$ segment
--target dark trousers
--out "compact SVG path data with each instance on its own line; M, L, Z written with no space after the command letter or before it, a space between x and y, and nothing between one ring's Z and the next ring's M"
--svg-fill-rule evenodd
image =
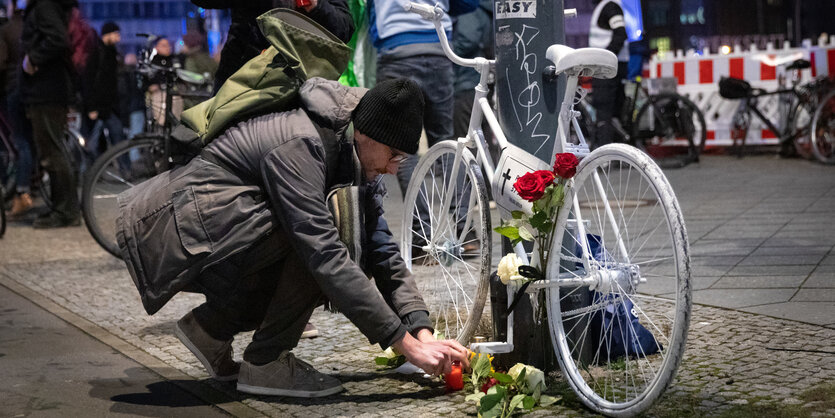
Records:
M16 193L29 193L31 189L33 169L34 167L32 151L32 129L29 120L27 120L19 89L15 88L7 97L7 113L14 143L18 151L17 162L17 168L15 174Z
M75 220L79 215L79 207L76 172L72 165L69 151L64 141L64 133L67 116L67 106L55 104L27 105L27 117L31 120L33 141L42 165L49 175L51 186L51 196L53 203L53 212L65 220Z
M609 143L615 142L616 139L621 139L613 123L613 119L619 118L625 99L625 95L623 83L627 72L627 64L624 62L619 62L617 76L611 79L604 79L594 78L592 81L592 104L596 113L596 122L595 136L589 145L592 150Z
M444 56L430 55L419 55L410 57L393 59L383 56L379 57L377 65L377 82L395 78L408 78L418 84L423 94L424 104L423 125L430 147L439 141L453 138L453 109L454 105L453 88L453 69L451 61ZM418 156L409 156L400 166L397 175L402 192L405 193L418 160Z
M452 64L447 57L438 55L419 55L395 59L385 56L380 56L377 65L377 82L395 78L409 78L420 86L424 100L423 126L430 147L440 141L454 138L453 123L454 102L453 81L454 72ZM407 188L419 159L417 155L410 155L400 165L397 176L401 191L405 195ZM416 204L419 217L413 220L413 229L430 236L430 215L425 200L418 198ZM458 206L457 222L459 229L463 227L470 195L466 193L457 193L451 204ZM415 238L414 245L423 245L422 239ZM458 179L459 184L463 183L463 172ZM446 167L453 167L450 159Z
M203 272L195 285L206 297L206 302L193 310L195 317L203 329L215 339L227 341L240 332L256 330L243 355L245 361L255 364L265 364L278 358L282 351L293 349L298 343L314 308L319 305L322 293L317 283L281 233L273 233L255 244L250 248Z

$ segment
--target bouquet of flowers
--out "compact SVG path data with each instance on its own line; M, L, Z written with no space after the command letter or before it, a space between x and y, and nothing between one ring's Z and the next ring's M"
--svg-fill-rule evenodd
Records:
M472 353L470 362L472 369L472 374L469 380L473 388L473 393L467 396L465 400L475 402L478 406L478 417L508 417L520 410L528 411L537 406L549 406L560 399L541 393L546 389L544 373L535 367L517 363L506 373L497 372L492 366L493 357L483 353Z
M552 170L540 170L527 173L517 179L513 186L521 198L533 204L531 214L521 211L512 211L512 219L495 228L496 232L510 239L513 246L522 241L535 241L539 250L529 268L521 268L524 264L512 253L503 257L498 266L498 275L503 283L507 284L511 281L527 281L539 277L544 277L544 273L536 269L536 265L545 266L546 256L545 251L554 232L556 216L563 205L566 184L576 173L576 169L579 161L573 153L558 153Z

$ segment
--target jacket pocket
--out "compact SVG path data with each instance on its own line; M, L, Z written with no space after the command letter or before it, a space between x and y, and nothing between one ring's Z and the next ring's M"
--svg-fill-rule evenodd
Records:
M190 255L196 255L213 251L213 244L207 232L196 201L193 187L177 191L172 194L172 203L177 231L183 247Z

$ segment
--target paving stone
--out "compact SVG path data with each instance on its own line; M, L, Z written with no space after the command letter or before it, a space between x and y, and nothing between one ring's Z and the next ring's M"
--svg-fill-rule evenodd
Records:
M754 276L758 275L771 276L807 275L815 269L815 265L757 265L753 266L736 266L728 272L728 276Z
M791 300L794 302L830 302L835 303L835 287L831 288L809 289L800 289Z
M708 305L729 308L739 308L749 306L759 305L770 303L786 302L795 294L795 289L709 289L693 291L694 302Z
M783 266L788 265L816 265L823 259L823 255L810 255L775 255L761 256L759 255L746 257L738 263L741 266L758 266L767 265L771 266L775 265L779 265Z
M820 325L824 325L832 323L832 312L835 312L835 303L827 302L794 302L790 303L780 303L742 308L743 311L799 321Z
M751 289L774 288L797 288L806 280L806 276L756 276L752 277L738 276L726 276L716 281L711 287L712 289L729 288L747 288Z

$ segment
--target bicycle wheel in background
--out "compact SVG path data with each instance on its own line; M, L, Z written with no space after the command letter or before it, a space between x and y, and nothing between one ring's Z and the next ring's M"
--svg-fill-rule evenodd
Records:
M828 164L835 164L835 92L832 92L823 99L815 111L811 124L811 128L810 143L812 152L819 161Z
M168 166L165 155L163 138L158 136L138 136L133 139L116 144L98 158L87 172L83 187L82 210L86 226L93 237L106 251L117 257L121 257L116 238L116 228L115 221L119 214L116 199L117 195L131 187L147 180L159 173L166 170Z
M651 156L663 167L681 167L692 162L697 162L706 145L706 124L703 114L694 103L685 97L676 93L659 93L648 97L637 113L633 126L632 138L633 144Z
M464 150L462 159L455 161L457 143L453 141L442 141L429 149L416 166L404 198L404 212L401 249L404 260L415 276L417 285L427 304L434 329L466 345L474 335L489 336L493 332L489 315L483 315L488 294L491 265L491 226L486 186L479 166L468 149ZM459 174L456 179L457 191L450 198L450 205L445 207L443 203L449 191L453 168L457 163ZM447 221L441 220L442 213Z
M560 210L547 271L550 279L554 280L558 271L561 279L586 277L582 261L582 241L588 243L589 267L601 279L595 286L555 287L546 289L549 325L553 344L564 376L583 403L597 412L614 416L630 416L646 409L662 394L673 378L683 356L691 309L690 266L687 235L680 208L672 189L659 167L640 151L620 143L600 147L582 160L566 198L566 209L572 209L573 197L577 198L586 234L584 241L578 232L572 210Z

